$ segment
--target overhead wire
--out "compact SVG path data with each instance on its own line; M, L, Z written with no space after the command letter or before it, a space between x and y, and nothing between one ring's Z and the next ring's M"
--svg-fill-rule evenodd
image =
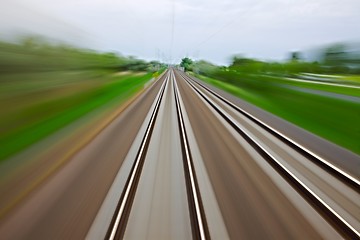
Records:
M197 42L199 43L192 46L196 46L189 49L192 51L186 50L186 52L197 52L197 55L199 55L199 48L201 47L216 36L217 35L223 31L231 25L236 21L238 20L239 13L237 10L236 15L231 20L226 23L222 25L214 31L201 41ZM242 11L241 17L242 16L249 11ZM183 52L185 51L184 49Z
M175 20L175 4L174 0L172 0L172 12L171 29L171 34L170 51L170 59L169 59L171 64L173 63L172 56L173 51L174 37Z

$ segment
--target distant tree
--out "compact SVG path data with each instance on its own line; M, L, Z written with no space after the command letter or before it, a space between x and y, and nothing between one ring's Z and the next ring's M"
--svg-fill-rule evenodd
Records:
M200 60L200 61L193 62L192 67L192 71L197 74L206 75L208 75L217 70L218 67L215 65L211 63L204 60Z
M238 67L246 65L251 62L252 62L252 59L249 59L244 57L240 55L237 55L233 56L232 60L232 64L230 66L234 67Z
M301 53L297 51L294 51L290 53L290 61L297 61L301 60Z
M352 46L352 45L344 43L340 43L336 44L332 44L323 50L323 62L325 66L328 73L347 73L360 71L360 56L359 45Z
M263 71L264 66L264 62L255 59L247 58L246 58L240 55L235 55L232 59L232 64L228 67L232 70L244 73L250 73L259 72Z
M323 54L324 56L323 57L325 64L334 65L339 65L343 64L345 59L347 58L348 54L346 51L346 47L345 44L333 44L325 49Z
M184 68L185 71L190 71L192 69L191 66L193 63L193 62L190 58L186 57L184 58L183 58L180 64L180 66Z

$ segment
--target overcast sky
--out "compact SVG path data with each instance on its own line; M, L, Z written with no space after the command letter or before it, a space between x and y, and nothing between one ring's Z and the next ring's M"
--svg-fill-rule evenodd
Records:
M26 32L46 35L53 38L64 40L77 45L104 51L113 51L128 55L133 55L143 58L170 61L177 64L184 55L196 59L205 59L218 64L226 64L231 56L235 54L241 54L245 56L267 60L281 60L287 58L289 52L293 50L305 50L331 43L345 41L360 41L360 0L219 0L84 0L0 0L0 33L4 36Z

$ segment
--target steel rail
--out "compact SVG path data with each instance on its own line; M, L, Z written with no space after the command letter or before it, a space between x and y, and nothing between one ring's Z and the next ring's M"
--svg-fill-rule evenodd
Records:
M137 187L140 177L146 154L154 127L159 110L160 104L164 94L165 89L168 84L169 78L169 74L165 79L160 89L160 92L156 100L154 109L152 113L139 149L129 175L123 191L113 217L109 228L105 237L108 240L119 239L123 238L125 231L127 222L130 214L132 203L133 203Z
M210 239L209 231L207 225L205 214L201 198L198 184L196 179L196 175L190 148L188 138L186 133L182 110L180 104L180 96L174 73L171 71L173 78L173 82L176 107L178 117L178 121L179 129L181 137L181 146L182 146L184 170L186 179L186 185L188 198L189 210L191 219L193 236L194 239L202 239L200 240Z
M198 89L192 82L188 80L182 75L180 75L189 85L192 89L196 92L227 122L260 154L289 184L307 200L307 202L318 210L318 212L328 219L329 223L343 236L347 239L360 239L360 234L358 231L330 206L308 187L285 166L278 160L268 151L255 139L250 135L244 131L240 125L227 113L222 109L207 96Z

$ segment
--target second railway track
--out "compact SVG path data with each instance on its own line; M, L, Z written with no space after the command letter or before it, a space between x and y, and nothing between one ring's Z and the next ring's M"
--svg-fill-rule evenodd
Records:
M205 92L213 96L241 113L254 122L274 135L282 141L285 141L288 145L307 157L312 161L316 160L325 165L325 170L329 172L329 174L333 174L346 184L357 193L359 193L359 180L342 171L342 170L329 164L326 160L322 159L315 154L292 141L292 140L281 134L264 123L238 107L200 83L195 81L183 73L178 73L200 97L206 102L251 145L276 171L282 176L319 212L327 219L340 234L347 239L360 239L360 234L357 228L356 220L351 223L336 210L335 204L331 205L319 194L318 194L295 174L285 164L278 160L276 156L269 151L255 138L246 131L244 129L236 120L209 97Z

